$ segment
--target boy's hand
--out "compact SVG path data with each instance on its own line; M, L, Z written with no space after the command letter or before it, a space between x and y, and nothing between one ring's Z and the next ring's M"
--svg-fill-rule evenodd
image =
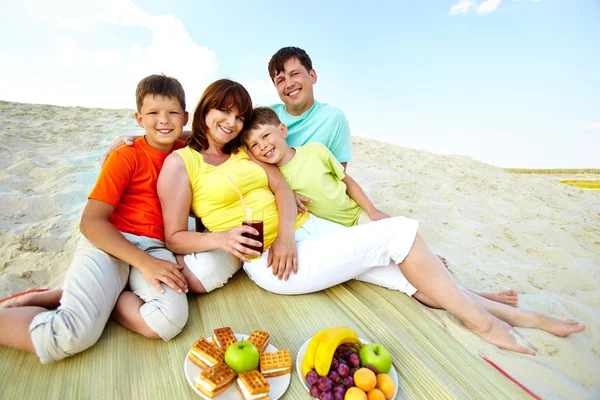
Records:
M368 212L369 217L374 221L380 220L383 219L390 218L390 215L387 214L377 209L372 210L374 211Z
M178 293L188 293L188 287L186 279L180 271L183 267L183 266L164 260L152 257L152 260L139 269L147 281L151 284L162 294L164 290L161 284L162 282Z
M297 205L298 213L303 214L307 212L309 212L308 211L307 207L303 204L308 204L312 202L312 200L304 196L298 194L294 192L294 194L295 200Z
M292 271L296 274L298 270L297 259L297 250L296 243L293 236L290 238L285 238L282 236L278 236L269 249L267 264L267 268L272 266L273 275L277 275L279 280L283 279L287 281Z
M114 138L106 152L103 155L101 159L101 166L103 166L105 162L111 153L111 152L124 145L132 146L135 139L135 137L127 136L119 136L115 138Z
M254 235L258 235L258 231L250 226L243 225L226 231L211 233L218 236L219 249L220 248L230 253L239 258L244 262L251 262L246 256L260 256L261 254L257 251L251 249L246 245L257 247L262 243L258 241L241 235L245 233Z

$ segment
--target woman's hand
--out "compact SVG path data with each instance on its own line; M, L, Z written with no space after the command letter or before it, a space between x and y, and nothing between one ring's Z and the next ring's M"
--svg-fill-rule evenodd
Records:
M262 243L256 240L243 236L244 233L254 235L258 235L259 231L249 226L243 225L226 231L212 233L212 235L217 235L217 240L220 248L230 253L239 258L244 262L251 262L246 256L259 256L260 258L261 253L246 246L260 247Z
M296 202L298 213L301 214L308 212L308 208L304 205L312 202L312 200L311 199L304 196L298 194L294 192L294 197Z
M296 243L293 236L291 238L287 238L279 234L277 238L269 249L267 264L267 268L271 266L273 270L273 275L277 275L279 280L283 279L287 281L292 271L296 274L298 270L297 259L297 250Z
M124 136L119 136L114 138L106 152L103 155L101 159L101 165L102 167L111 153L111 152L124 145L132 146L134 141L138 137Z
M143 275L147 282L153 285L160 293L165 293L161 283L165 284L178 293L188 293L188 285L186 279L180 271L183 269L183 266L164 260L150 256L150 259L141 266L137 267Z
M383 219L390 218L390 215L387 214L377 209L372 210L374 211L368 212L369 217L374 221L380 220Z

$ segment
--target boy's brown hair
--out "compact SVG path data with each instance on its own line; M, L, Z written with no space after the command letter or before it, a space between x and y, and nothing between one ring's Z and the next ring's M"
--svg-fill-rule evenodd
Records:
M141 112L141 108L145 97L149 95L176 98L184 111L186 110L185 95L184 89L178 80L172 77L167 76L164 74L154 74L146 77L139 82L136 89L136 104L138 112Z
M246 140L248 133L253 130L261 126L268 125L279 126L281 122L275 111L268 107L261 106L254 108L251 120L245 122L244 127L240 135L243 141Z
M289 59L296 58L306 69L308 73L313 69L311 60L307 53L304 50L297 47L284 47L277 51L270 60L268 66L268 71L273 83L275 78L280 72L285 71L284 65Z
M192 126L192 132L186 143L193 149L199 152L208 148L208 140L205 133L209 130L206 124L206 116L211 109L231 109L235 106L245 121L249 121L253 114L251 97L245 88L240 84L228 79L221 79L214 82L207 87L199 101L194 112ZM239 135L225 145L223 151L227 154L236 153L241 144L241 135Z

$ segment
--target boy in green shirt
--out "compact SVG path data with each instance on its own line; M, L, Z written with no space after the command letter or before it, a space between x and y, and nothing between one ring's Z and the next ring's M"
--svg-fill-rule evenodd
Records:
M285 141L288 133L286 125L281 122L275 111L268 107L256 107L250 121L246 121L242 133L242 140L255 158L264 163L277 165L293 192L308 198L312 201L306 204L308 211L318 217L326 219L347 227L391 217L389 215L377 209L357 182L346 173L342 165L322 143L314 142L291 148ZM496 301L516 307L518 300L518 293L513 290L487 293L468 290L490 300ZM357 279L386 287L381 277L371 276L367 273Z

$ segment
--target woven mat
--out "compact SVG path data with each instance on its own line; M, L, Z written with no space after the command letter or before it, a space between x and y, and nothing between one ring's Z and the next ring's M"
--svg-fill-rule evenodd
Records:
M465 399L470 398L493 399L531 399L526 393L478 357L472 355L424 312L424 307L401 293L354 281L314 294L295 296L279 296L261 290L241 271L223 288L206 295L190 295L190 316L187 326L179 336L169 342L149 340L132 333L110 321L97 344L85 352L56 363L41 366L33 354L0 347L0 399L190 399L199 398L188 385L183 373L183 364L188 351L197 338L211 336L213 328L229 326L237 333L249 333L256 328L271 333L270 342L280 349L290 349L294 359L303 343L317 331L326 327L344 325L353 328L363 338L380 343L391 352L400 383L399 399ZM296 375L295 370L284 399L306 399L310 398Z

